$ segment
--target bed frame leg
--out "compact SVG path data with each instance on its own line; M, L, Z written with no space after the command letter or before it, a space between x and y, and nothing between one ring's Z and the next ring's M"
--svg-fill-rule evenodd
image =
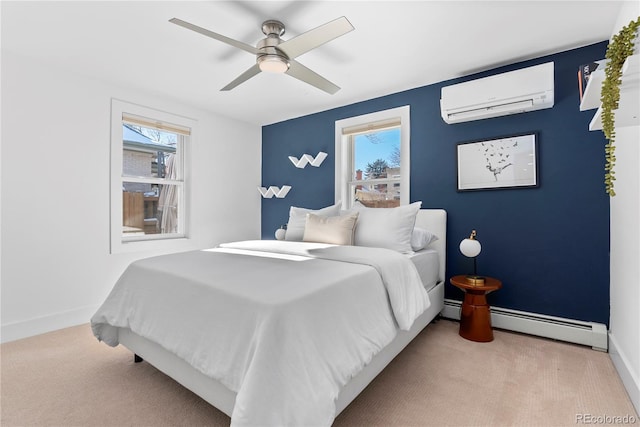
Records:
M143 361L143 358L136 354L134 354L134 363L139 363Z

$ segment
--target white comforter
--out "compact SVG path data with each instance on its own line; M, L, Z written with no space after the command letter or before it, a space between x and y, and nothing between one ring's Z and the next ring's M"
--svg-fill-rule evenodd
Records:
M370 361L372 357L393 340L398 328L409 329L414 320L429 306L428 297L412 262L405 256L386 249L338 246L297 242L252 241L226 244L219 248L149 258L132 263L121 277L105 302L91 320L94 336L112 346L118 345L117 327L126 327L139 335L157 343L186 361L199 371L219 381L237 394L231 425L325 426L331 424L335 415L335 403L340 389Z

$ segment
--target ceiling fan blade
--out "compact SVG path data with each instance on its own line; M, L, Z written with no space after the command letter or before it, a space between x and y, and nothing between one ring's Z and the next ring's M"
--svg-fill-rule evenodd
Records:
M290 66L287 72L289 75L326 92L330 94L334 94L341 88L336 85L294 60L290 60Z
M257 54L259 51L255 47L208 30L187 22L181 20L177 18L173 18L168 21L170 22L183 27L199 33L217 40L235 47L246 51L253 54Z
M281 43L276 47L283 51L291 60L313 49L355 29L344 15L343 17L336 19Z
M228 91L232 89L251 78L261 72L260 68L259 68L258 64L255 64L247 70L231 82L221 89L221 91Z

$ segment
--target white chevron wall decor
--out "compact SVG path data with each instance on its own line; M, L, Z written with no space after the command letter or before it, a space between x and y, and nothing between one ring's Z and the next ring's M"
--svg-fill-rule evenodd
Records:
M307 164L310 164L311 166L318 167L320 166L327 156L327 153L323 152L319 152L315 158L309 154L303 154L301 158L299 159L293 156L289 156L289 158L296 168L305 168Z
M277 198L284 198L290 190L291 186L285 185L280 188L276 186L269 186L268 188L262 187L257 188L261 194L263 198L271 198L274 196Z

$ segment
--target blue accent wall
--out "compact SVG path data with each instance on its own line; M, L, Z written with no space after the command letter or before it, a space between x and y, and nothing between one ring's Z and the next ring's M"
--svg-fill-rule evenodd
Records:
M609 200L604 189L604 146L606 142L602 132L588 132L588 125L595 111L580 112L577 76L578 65L604 58L607 42L596 44L503 67L463 78L446 81L266 126L262 129L262 185L291 185L292 189L285 199L262 199L262 237L271 240L275 229L287 222L289 206L320 208L334 203L334 129L336 120L406 105L411 108L411 201L423 201L422 208L442 208L448 211L447 254L447 277L472 272L472 262L458 251L459 242L475 228L483 250L478 259L478 273L502 279L504 288L489 295L490 304L505 308L609 324ZM548 62L555 61L555 106L550 109L447 126L441 118L439 103L441 87L448 85ZM506 136L534 131L538 134L540 188L458 192L456 176L456 143ZM321 167L295 168L287 157L308 153L315 156L320 150L329 154ZM447 284L445 297L461 300L464 294Z

